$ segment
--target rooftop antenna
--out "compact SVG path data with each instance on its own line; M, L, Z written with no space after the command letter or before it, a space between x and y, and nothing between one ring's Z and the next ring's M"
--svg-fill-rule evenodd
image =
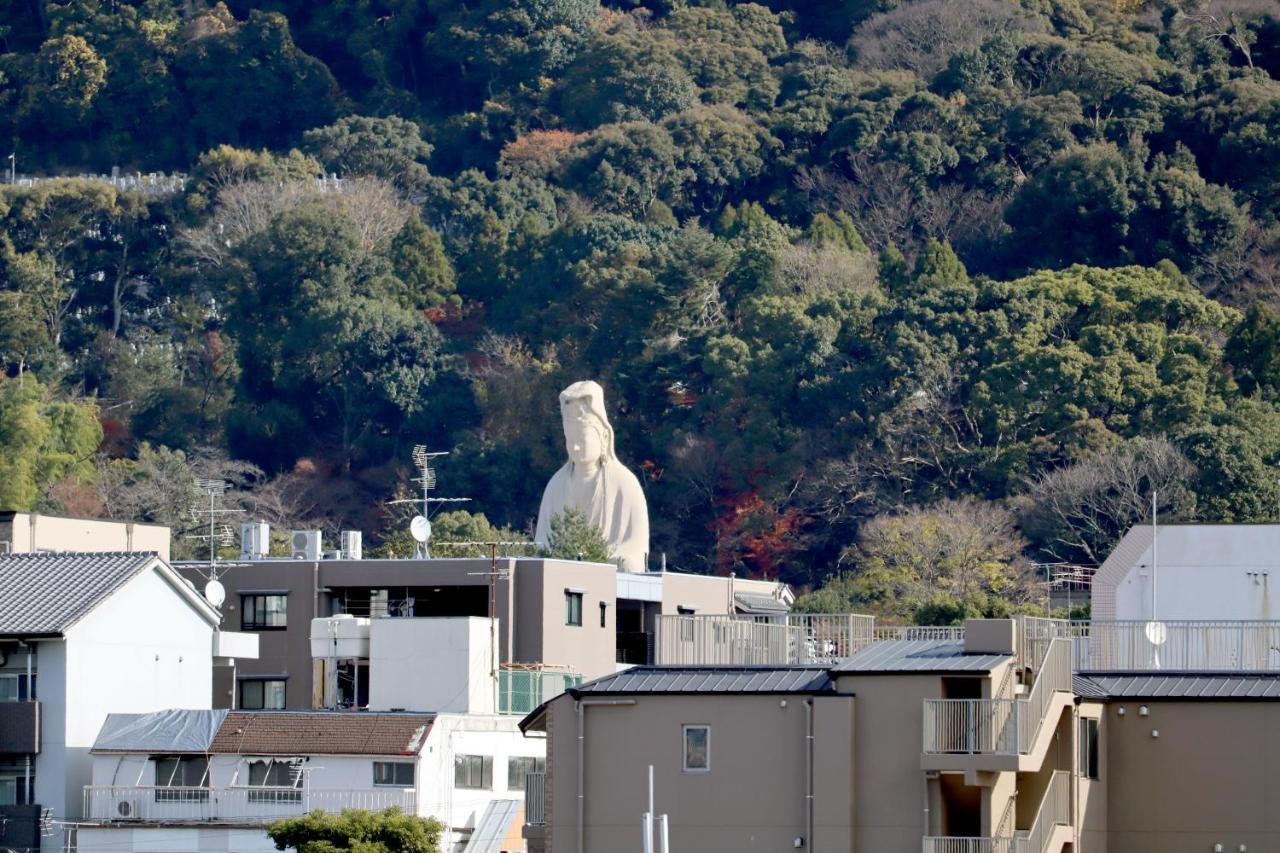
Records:
M412 481L420 485L422 492L421 498L411 498L392 500L388 504L415 504L420 502L421 508L419 514L415 515L410 524L410 532L417 544L414 557L421 559L430 558L429 543L431 528L429 519L431 503L455 503L468 502L471 498L451 498L433 497L430 493L436 487L437 477L431 460L448 455L445 451L430 452L425 445L418 444L412 450L411 457L418 474Z
M223 516L244 513L243 509L222 506L228 483L219 479L195 478L196 489L203 493L196 497L189 510L191 517L199 523L207 519L207 533L202 522L198 532L187 533L186 538L199 541L207 541L209 548L208 564L205 573L206 578L205 595L212 605L219 608L225 599L225 590L220 582L217 561L217 547L230 546L235 540L233 532L227 524L219 522Z

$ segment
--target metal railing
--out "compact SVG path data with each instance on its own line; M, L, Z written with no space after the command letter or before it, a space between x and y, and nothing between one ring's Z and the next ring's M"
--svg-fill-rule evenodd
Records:
M1074 643L1074 666L1077 671L1124 672L1159 670L1190 672L1280 672L1280 621L1178 620L1156 622L1134 621L1080 622L1071 624Z
M582 683L583 675L566 667L504 665L499 670L498 713L503 714L528 714L545 702Z
M542 826L546 824L546 805L545 794L546 772L531 772L526 774L524 792L525 790L525 823L529 825Z
M661 615L657 616L655 659L659 665L818 665L831 664L848 657L873 642L874 617L855 614L787 614L772 616L718 614L714 615Z
M215 788L207 787L131 786L85 786L84 791L84 815L91 820L166 822L214 821L259 823L319 810L336 813L345 808L379 811L395 806L407 813L416 813L416 795L412 789L320 790L305 788L256 786Z
M1055 639L1070 639L1073 635L1071 623L1066 620L1023 616L1019 620L1018 666L1031 672L1039 673L1042 668L1051 643Z
M924 837L923 853L1022 853L1021 839L1013 836L1007 837Z
M964 626L875 626L873 630L873 637L874 641L899 640L924 641L964 641Z
M1039 735L1055 693L1071 691L1071 640L1055 637L1050 642L1030 692L1023 698L963 699L924 700L924 742L925 753L1014 755L1029 753Z
M1055 827L1061 825L1072 826L1070 787L1070 772L1060 770L1054 771L1031 826L1024 837L1021 850L1025 853L1044 853L1052 837Z

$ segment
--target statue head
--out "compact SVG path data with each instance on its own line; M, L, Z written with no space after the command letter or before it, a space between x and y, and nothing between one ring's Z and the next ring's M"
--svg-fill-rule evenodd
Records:
M613 432L605 412L603 387L593 381L580 381L569 386L560 393L559 398L566 443L566 450L571 461L581 464L592 462L602 464L615 458Z

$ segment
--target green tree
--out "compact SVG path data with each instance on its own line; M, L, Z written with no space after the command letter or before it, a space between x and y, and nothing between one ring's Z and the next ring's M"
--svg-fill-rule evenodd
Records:
M438 853L443 825L436 819L404 814L397 808L393 807L379 813L355 809L345 809L337 815L315 810L303 816L278 820L268 825L266 830L278 850L294 849L301 853L337 853L342 850L357 853Z
M548 539L541 552L544 557L593 562L610 562L614 556L601 530L593 524L583 513L573 508L566 508L564 512L553 517L550 521Z
M81 400L60 401L29 372L17 378L0 378L0 506L18 510L33 510L51 487L66 477L91 478L93 472L92 457L103 437L97 406L90 402Z
M348 115L332 125L307 131L304 135L305 149L329 169L344 175L373 175L394 183L404 191L418 192L430 177L427 165L433 149L423 138L417 126L412 122L396 116L381 118Z
M456 293L456 274L438 233L425 225L415 216L407 222L391 243L390 258L394 273L406 286L401 300L402 307L414 309L440 306L448 303L459 304L460 300Z

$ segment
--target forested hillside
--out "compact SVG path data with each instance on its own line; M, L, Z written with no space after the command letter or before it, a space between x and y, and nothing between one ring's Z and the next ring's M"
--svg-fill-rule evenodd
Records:
M679 568L778 577L806 586L842 573L810 606L864 606L904 615L994 612L1028 598L1032 561L1096 564L1157 491L1163 513L1197 520L1274 519L1280 442L1280 184L1280 9L1270 0L777 0L771 3L563 0L63 0L0 0L0 140L11 140L20 175L169 171L189 175L184 193L137 194L94 180L49 181L0 189L0 504L184 522L192 473L229 479L252 512L282 525L359 526L375 541L403 527L382 503L404 489L412 444L454 451L441 467L442 494L467 495L491 523L527 530L546 479L562 459L555 393L574 379L598 378L606 387L623 460L642 476L653 520L653 548ZM489 528L459 516L469 538Z

